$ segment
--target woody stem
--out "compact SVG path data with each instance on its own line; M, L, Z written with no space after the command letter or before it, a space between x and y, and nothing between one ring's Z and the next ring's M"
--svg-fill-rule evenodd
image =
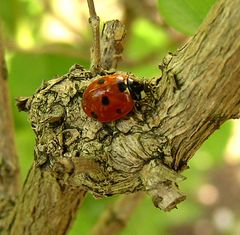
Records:
M100 43L100 19L97 15L95 10L94 1L92 0L87 0L89 11L89 16L90 14L89 21L90 25L91 25L93 36L93 45L91 51L91 68L92 72L96 73L96 74L100 72L101 68L101 62Z

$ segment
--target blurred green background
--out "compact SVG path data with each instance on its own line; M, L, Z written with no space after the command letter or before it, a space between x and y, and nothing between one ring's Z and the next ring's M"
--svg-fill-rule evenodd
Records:
M16 141L21 167L22 182L23 181L33 160L34 136L25 114L17 111L14 98L21 96L31 96L42 82L68 72L70 66L77 63L89 68L89 49L91 45L91 32L88 25L88 11L86 1L80 0L44 0L40 1L32 0L9 0L0 2L0 15L2 23L4 41L6 49L6 56L9 72L9 84L16 131ZM237 125L229 122L221 127L200 149L190 163L190 169L183 173L188 179L180 184L180 188L187 194L187 200L179 205L178 209L168 213L164 213L155 208L148 196L143 200L131 218L127 227L121 234L126 235L132 234L139 235L169 235L173 234L180 235L192 235L240 234L239 212L235 211L238 195L232 204L222 196L233 197L229 189L224 187L222 191L219 185L230 175L239 170L239 161L237 155L226 149L232 132L232 126ZM168 51L173 51L187 40L189 36L194 34L215 0L173 0L169 1L161 0L157 1L151 0L131 1L123 0L119 1L115 0L99 1L95 1L98 14L103 21L119 18L127 25L127 36L125 42L125 50L120 70L130 71L146 78L161 74L158 65L163 57ZM96 200L89 195L86 199L76 220L69 234L72 235L89 234L92 226L96 223L102 212L108 205L116 200L116 196L111 198ZM227 172L222 181L215 180L220 172Z

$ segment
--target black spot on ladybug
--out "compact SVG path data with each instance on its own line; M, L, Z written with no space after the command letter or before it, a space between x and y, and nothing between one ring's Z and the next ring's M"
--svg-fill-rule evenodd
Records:
M118 80L118 84L117 82L119 90L120 92L124 92L127 88L127 86L124 82L120 80L119 82Z
M105 80L101 78L101 80L100 78L97 82L98 84L102 84L106 81Z
M109 105L110 101L108 97L106 96L102 96L102 104L106 106Z
M92 117L96 119L98 118L98 116L96 112L91 112Z
M119 108L117 108L116 111L116 113L121 114L122 114L122 110Z

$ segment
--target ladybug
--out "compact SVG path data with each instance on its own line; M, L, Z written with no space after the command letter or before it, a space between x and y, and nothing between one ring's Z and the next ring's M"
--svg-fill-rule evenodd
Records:
M111 122L115 121L124 117L133 110L134 106L134 99L139 101L140 97L140 92L144 89L140 83L133 80L128 75L124 74L113 74L104 76L103 76L93 81L87 88L83 94L82 102L82 106L84 111L88 116L93 118L101 122Z

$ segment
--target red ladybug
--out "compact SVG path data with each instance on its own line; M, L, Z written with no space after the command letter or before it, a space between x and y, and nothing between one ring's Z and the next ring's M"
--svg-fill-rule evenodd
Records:
M129 78L129 76L124 74L114 74L101 77L95 80L88 86L83 95L82 102L82 106L84 111L88 116L93 118L101 122L112 122L122 118L132 111L134 107L134 102L135 94L132 90L132 88L136 87L136 82Z

